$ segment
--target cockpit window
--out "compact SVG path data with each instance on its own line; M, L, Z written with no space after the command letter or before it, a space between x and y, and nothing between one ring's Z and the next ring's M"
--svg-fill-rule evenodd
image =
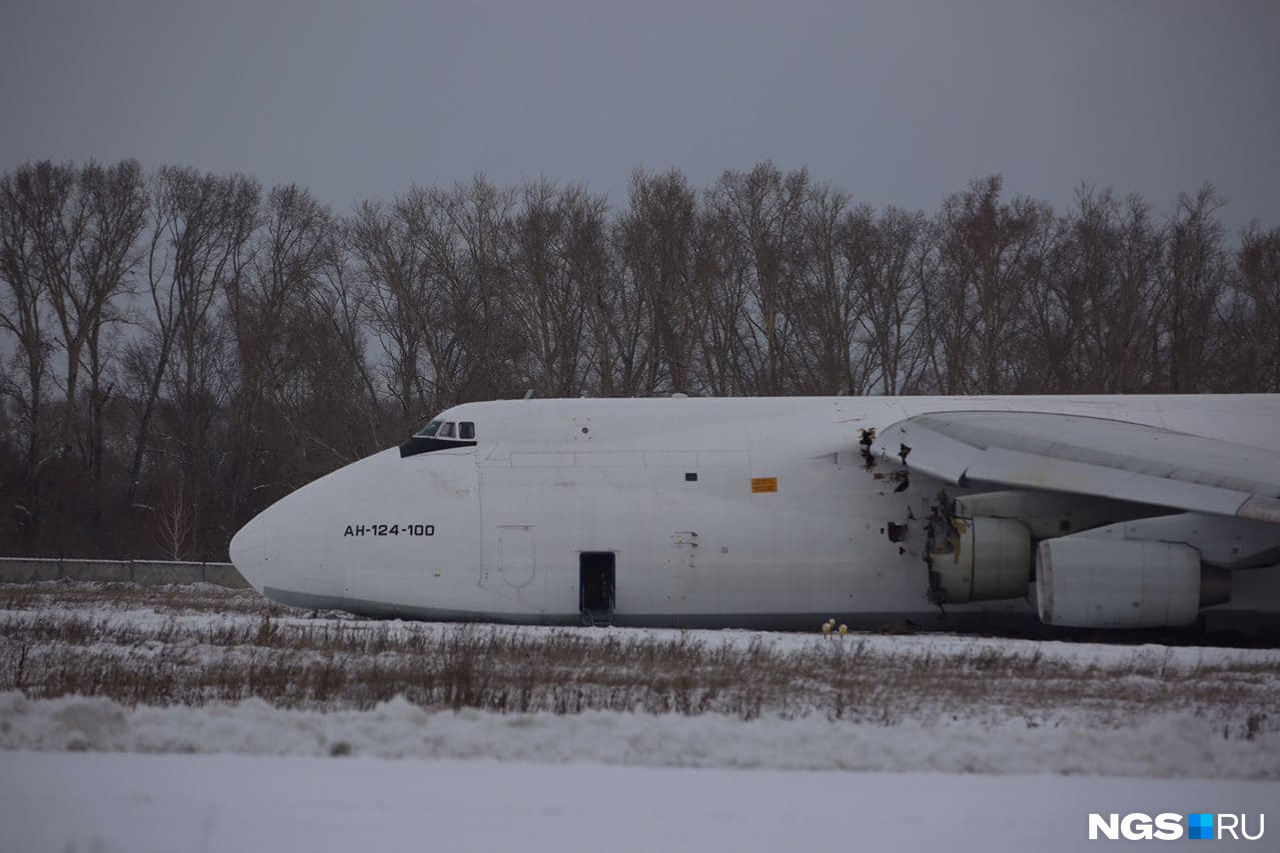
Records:
M476 446L475 433L475 423L470 421L456 422L437 418L432 420L412 435L399 449L402 458L438 451L457 451Z

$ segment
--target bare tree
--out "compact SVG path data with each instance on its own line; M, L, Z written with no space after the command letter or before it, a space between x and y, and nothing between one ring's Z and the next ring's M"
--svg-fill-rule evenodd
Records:
M332 219L328 210L306 191L292 184L273 188L264 202L263 227L243 275L227 278L227 315L235 346L238 380L231 398L229 451L233 516L239 517L239 506L249 498L249 492L264 480L283 479L281 472L267 473L264 455L273 450L277 469L291 452L316 436L310 424L286 418L283 424L281 399L291 389L296 398L302 377L310 378L314 365L307 339L326 329L311 329L308 309L330 257ZM333 361L328 353L320 352L322 364Z
M1280 228L1265 230L1255 222L1243 231L1240 245L1235 255L1235 272L1230 302L1222 320L1222 334L1227 349L1221 368L1229 391L1280 391L1280 314Z
M701 348L704 381L707 393L718 396L744 395L752 393L758 372L754 364L754 350L747 342L753 339L754 331L752 316L755 304L752 286L751 260L740 252L735 229L723 211L708 203L704 206L702 236L703 254L700 276L707 307L702 332Z
M1210 390L1212 380L1213 335L1209 320L1216 316L1228 275L1228 258L1224 247L1225 229L1219 215L1226 202L1211 184L1205 184L1195 195L1179 194L1169 228L1161 293L1162 297L1161 350L1167 378L1167 390L1173 393L1201 392Z
M508 396L521 391L517 378L526 345L512 308L509 234L517 193L495 186L480 174L468 183L456 185L449 191L433 190L422 203L404 208L404 214L411 223L430 274L437 286L440 306L447 314L443 317L457 332L451 340L435 333L427 335L427 347L438 383L445 382L449 392L440 397L443 404Z
M8 359L13 369L0 374L0 393L16 402L19 423L25 427L22 494L13 505L25 544L30 546L37 536L40 519L39 478L44 447L45 394L51 345L46 332L46 310L47 278L42 274L41 261L27 209L29 192L19 174L6 173L0 180L0 274L5 288L0 294L0 328L15 337L17 348Z
M66 357L64 374L66 395L61 421L60 454L68 457L73 449L76 425L77 383L85 331L77 322L81 313L77 308L79 293L76 256L87 230L90 213L85 197L77 192L78 169L72 164L55 164L47 160L18 168L14 178L14 201L17 212L24 220L30 236L34 263L29 269L41 279L43 293L49 302L62 335L61 345Z
M147 198L140 164L131 160L106 168L91 162L82 169L79 177L80 189L90 213L87 228L75 255L76 284L55 307L69 341L80 341L87 360L88 387L85 461L91 472L93 485L93 516L96 535L104 504L105 410L112 388L104 382L109 367L103 334L111 325L120 323L125 316L119 300L132 291L132 275L140 259L136 245L146 222ZM74 382L68 377L68 400L72 400ZM69 372L73 360L68 353Z
M968 190L948 196L939 215L940 265L933 287L926 296L924 310L932 345L931 368L942 394L1009 393L1018 390L1022 362L1022 335L1029 287L1041 277L1046 228L1052 227L1053 217L1046 205L1019 196L1010 203L1001 203L1002 177L995 175L971 183Z
M588 375L595 378L585 380L590 390L605 396L614 395L619 379L621 354L626 353L629 339L627 317L628 298L616 272L617 265L610 240L607 200L604 195L592 195L583 187L571 186L563 192L561 199L565 221L564 261L569 278L583 307L587 332L591 340Z
M185 493L183 477L171 472L162 487L154 518L156 544L164 556L171 560L178 561L186 559L197 529L197 508Z
M865 210L855 213L849 226L849 263L859 266L858 279L862 292L858 317L869 349L870 363L864 390L893 395L913 391L924 363L924 331L919 309L923 296L933 285L938 262L934 232L924 215L890 207L873 220Z
M346 305L361 304L366 308L369 325L382 368L382 381L397 409L396 421L401 432L428 414L428 407L434 410L438 394L426 391L421 362L427 336L431 333L446 339L452 332L451 325L429 326L432 313L446 316L430 289L427 271L410 224L398 211L406 206L425 203L425 192L414 190L392 210L380 204L367 202L360 204L348 228L360 286L353 301L349 294L342 294Z
M512 221L510 260L511 273L509 302L516 322L523 330L531 365L524 371L528 384L543 396L574 397L583 391L585 376L584 346L591 342L585 337L587 310L580 298L581 288L575 283L569 259L569 195L545 180L525 184L521 206Z
M791 303L792 320L796 328L796 350L793 370L797 392L811 394L863 393L867 379L867 352L856 340L865 297L857 279L863 268L871 216L867 208L851 211L849 196L822 184L812 187L802 212L802 246L796 261L797 270L795 288Z
M185 168L162 167L151 184L150 240L145 261L152 313L145 322L142 335L131 348L130 359L135 375L143 382L126 502L131 505L152 437L153 422L162 390L167 390L170 433L183 467L188 499L199 500L196 472L197 461L206 454L209 429L227 391L222 370L222 330L218 327L216 305L244 269L249 238L256 225L260 190L256 182L239 175L222 177Z
M772 162L764 162L748 172L726 171L711 191L709 201L734 238L729 248L748 262L727 265L746 271L753 302L746 316L751 328L750 351L743 356L754 363L752 386L756 393L779 394L786 390L787 349L790 337L788 300L797 274L797 260L802 238L802 210L809 188L809 174L803 169L784 174Z
M676 170L656 175L637 170L631 176L629 205L618 221L618 240L622 273L646 310L643 385L631 388L633 394L665 391L689 392L692 388L699 329L705 309L705 300L698 291L697 264L697 198L683 174Z
M64 485L55 495L68 518L86 516L96 532L102 513L102 415L107 395L103 388L104 365L103 328L120 317L115 301L127 289L127 277L136 260L135 247L145 205L137 163L129 161L108 169L91 162L83 168L44 161L19 167L5 182L9 223L8 251L13 309L4 313L26 352L39 331L40 306L25 304L26 296L38 293L61 335L57 342L65 358L54 378L62 381L64 391L59 422L59 451L52 467L58 482ZM39 385L31 386L32 370L43 371L55 340L41 342L38 364L27 358L28 400L39 404ZM80 376L85 368L89 375L87 417L81 410ZM90 472L91 488L79 487L85 468ZM39 419L39 405L31 411Z
M366 302L367 290L357 284L356 264L352 251L351 225L345 221L335 220L329 231L329 240L319 286L310 292L313 316L330 329L356 385L353 389L361 419L360 438L351 451L358 454L359 449L381 446L385 432L378 391L368 356L369 309Z
M1028 350L1040 354L1036 388L1043 392L1070 393L1127 393L1151 389L1156 328L1156 300L1163 239L1152 223L1148 207L1138 195L1119 200L1110 190L1098 191L1086 184L1078 192L1074 209L1062 220L1061 229L1051 249L1045 253L1044 286L1030 292L1033 343Z
M377 204L362 204L351 225L354 253L365 286L371 326L385 358L389 390L399 406L405 427L438 409L465 399L503 396L512 393L525 347L508 302L510 277L506 253L514 195L479 178L448 191L415 188L397 199L389 209Z

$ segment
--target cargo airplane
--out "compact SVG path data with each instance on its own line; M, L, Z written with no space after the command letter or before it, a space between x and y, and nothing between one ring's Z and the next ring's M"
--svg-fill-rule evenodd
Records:
M814 629L830 617L862 629L902 624L957 630L1008 621L1096 630L1190 626L1280 562L1280 395L895 398L684 398L657 399L537 399L468 403L445 410L402 444L334 471L286 496L244 525L229 545L235 567L266 598L288 605L387 617L520 623Z

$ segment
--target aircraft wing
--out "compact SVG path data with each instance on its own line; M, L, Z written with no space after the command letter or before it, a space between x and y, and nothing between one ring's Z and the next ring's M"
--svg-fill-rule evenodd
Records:
M878 433L871 450L888 458L900 458L908 469L915 469L949 483L966 486L975 481L1014 487L1094 496L1222 516L1230 516L1280 524L1280 452L1139 424L1092 417L1036 412L972 411L925 414L899 421Z

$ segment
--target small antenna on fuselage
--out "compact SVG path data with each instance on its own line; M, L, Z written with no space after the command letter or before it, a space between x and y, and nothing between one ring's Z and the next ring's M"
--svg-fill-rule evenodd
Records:
M527 391L523 399L527 400L532 398L534 395L534 389L530 387Z

